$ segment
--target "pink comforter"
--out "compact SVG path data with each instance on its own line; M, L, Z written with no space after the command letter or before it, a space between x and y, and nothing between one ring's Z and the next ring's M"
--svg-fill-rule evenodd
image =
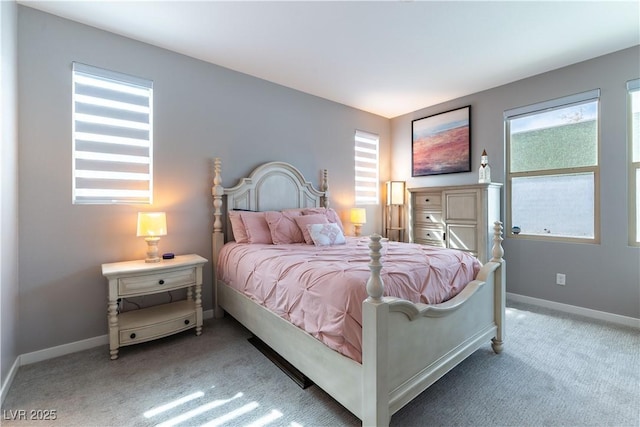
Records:
M367 298L366 283L370 276L368 238L347 238L347 245L318 247L304 244L279 245L227 243L220 252L217 273L220 280L309 333L333 349L361 363L362 317L362 302ZM383 266L381 274L385 287L385 295L399 297L410 301L433 304L448 300L461 291L477 274L481 266L477 259L464 252L414 244L391 242L383 242L381 262Z

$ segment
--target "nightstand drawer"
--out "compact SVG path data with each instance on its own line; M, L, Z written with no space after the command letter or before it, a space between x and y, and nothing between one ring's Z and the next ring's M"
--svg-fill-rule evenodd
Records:
M195 284L196 278L196 268L186 268L179 270L173 270L165 272L120 278L118 281L118 292L121 297L140 295L158 292L162 292L175 289L182 288L191 284Z
M190 301L182 301L178 302L149 308L142 310L136 310L125 312L120 315L120 323L122 328L119 332L119 339L120 345L128 345L155 339L161 337L192 328L197 326L197 314L195 310L195 305Z
M415 208L419 209L440 208L442 204L442 197L441 193L415 193Z

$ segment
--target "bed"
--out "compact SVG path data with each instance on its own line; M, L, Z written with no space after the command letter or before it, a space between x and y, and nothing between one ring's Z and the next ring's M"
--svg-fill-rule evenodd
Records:
M294 166L283 162L270 162L257 167L248 177L240 179L237 185L229 188L222 187L221 160L215 159L212 191L214 212L213 237L214 303L215 317L222 317L226 311L278 354L360 419L365 426L384 426L389 424L392 415L475 351L491 343L494 352L501 353L504 342L505 301L505 264L502 246L502 225L497 221L494 228L492 259L478 268L477 273L454 297L437 304L413 302L397 297L385 296L385 286L381 274L385 257L385 243L380 235L371 235L367 243L369 255L365 297L361 304L361 358L357 360L331 348L315 337L226 283L217 275L219 256L227 243L233 240L233 231L229 217L234 211L280 211L305 208L328 208L328 173L322 171L319 188L315 188Z

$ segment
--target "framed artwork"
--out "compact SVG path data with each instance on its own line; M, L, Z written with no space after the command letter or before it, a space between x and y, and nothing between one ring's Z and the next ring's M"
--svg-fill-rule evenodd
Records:
M465 172L471 171L471 105L457 109L448 111L412 121L412 177L432 175Z

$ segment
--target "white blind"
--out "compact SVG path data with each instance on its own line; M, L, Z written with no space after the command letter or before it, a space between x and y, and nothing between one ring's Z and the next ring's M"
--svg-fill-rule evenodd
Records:
M555 109L559 107L565 107L572 104L577 104L587 102L587 101L599 99L600 93L600 88L551 100L512 109L504 111L504 118L508 120L533 114L539 113L543 111Z
M355 205L374 204L379 204L379 177L378 173L379 165L379 151L378 147L379 143L379 139L378 135L356 130L355 137Z
M73 204L152 203L152 150L153 144L152 107L153 81L77 63L73 64Z

